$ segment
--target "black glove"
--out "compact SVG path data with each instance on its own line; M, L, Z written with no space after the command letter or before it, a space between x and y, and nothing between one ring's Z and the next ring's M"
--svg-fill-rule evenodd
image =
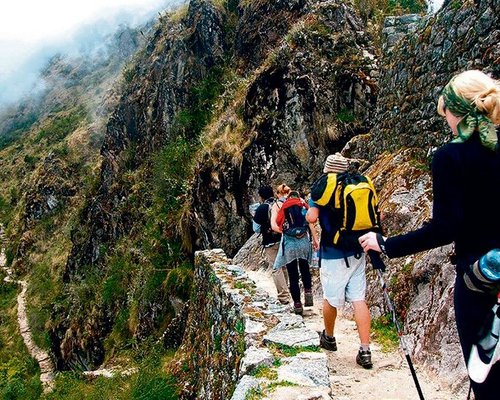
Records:
M377 252L373 250L369 250L368 252L372 265L375 270L380 270L385 273L386 267L384 263L381 258L380 253Z

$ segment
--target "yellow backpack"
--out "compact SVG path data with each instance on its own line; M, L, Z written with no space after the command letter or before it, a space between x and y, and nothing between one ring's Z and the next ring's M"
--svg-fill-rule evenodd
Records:
M339 221L334 221L329 225L335 227L332 232L327 233L326 237L336 246L348 250L360 251L361 248L357 240L361 235L369 231L381 231L378 207L378 200L374 186L369 177L357 173L347 172L339 174L331 173L321 176L312 187L311 198L317 205L330 207L333 217Z

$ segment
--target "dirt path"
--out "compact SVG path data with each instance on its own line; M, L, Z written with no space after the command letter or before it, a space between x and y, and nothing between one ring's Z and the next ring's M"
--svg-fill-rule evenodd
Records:
M0 224L0 266L6 273L5 281L19 284L21 287L21 291L17 297L18 313L18 322L21 335L30 354L39 364L41 372L40 379L45 393L52 391L54 384L54 366L47 352L41 349L34 343L29 325L26 309L26 300L27 282L22 280L15 280L12 275L12 271L6 267L6 260L4 244L5 242L3 228Z
M325 351L328 357L328 365L330 372L330 379L332 390L332 399L337 400L409 400L418 399L418 394L415 388L404 354L397 350L393 352L382 352L377 343L372 343L371 348L374 365L372 370L365 370L356 364L355 359L359 346L359 342L355 322L345 313L340 312L336 322L335 335L337 340L338 348L336 352ZM415 365L419 381L426 400L449 400L458 397L454 394L438 385L437 380L417 365ZM323 330L322 311L322 299L317 297L313 307L304 308L304 321L308 327L319 332ZM261 271L247 271L258 287L268 292L276 298L276 291L269 272Z

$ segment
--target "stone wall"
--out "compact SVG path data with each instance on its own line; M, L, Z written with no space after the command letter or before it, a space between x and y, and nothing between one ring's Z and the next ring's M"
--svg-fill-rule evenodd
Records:
M290 313L288 306L282 305L266 292L259 291L241 266L232 264L221 249L196 252L196 275L195 290L190 301L192 305L182 344L177 354L176 373L185 376L185 385L181 399L222 399L243 400L253 393L259 393L273 399L293 398L298 399L331 399L326 355L319 350L319 338L317 333L305 327L302 317Z
M436 114L436 106L440 91L453 75L468 69L479 69L490 73L497 79L500 75L500 0L479 0L477 1L450 1L435 15L426 17L416 24L415 31L403 37L398 38L389 55L382 59L380 67L381 75L379 82L380 90L377 103L376 123L371 133L375 139L367 150L372 155L402 147L421 147L424 157L428 150L440 145L451 137L442 118ZM401 19L389 19L386 31L400 26Z
M382 32L382 40L383 38L382 49L385 54L389 54L394 47L400 40L404 39L407 34L414 32L418 28L418 24L422 19L420 15L416 14L410 14L398 17L394 16L387 17L384 21L384 26Z

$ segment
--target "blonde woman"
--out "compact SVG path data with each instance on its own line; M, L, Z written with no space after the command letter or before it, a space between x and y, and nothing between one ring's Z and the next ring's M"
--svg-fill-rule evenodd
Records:
M468 266L492 249L500 248L500 173L499 131L500 117L500 83L480 71L470 70L453 77L443 90L438 102L437 112L446 119L454 138L435 152L432 163L433 191L433 217L430 223L413 232L389 238L370 232L359 239L364 251L373 250L386 253L390 258L404 256L454 242L457 262L456 268L457 272L454 295L455 316L463 354L467 363L474 342L482 325L497 299L496 294L473 291L467 287L464 275L468 273ZM476 400L500 399L500 362L492 366L487 379L481 384L471 381Z
M282 235L280 246L274 265L275 270L286 267L288 275L290 293L294 304L294 312L297 314L303 314L303 305L301 298L299 279L301 279L304 289L304 306L313 306L312 280L309 267L312 257L312 253L311 240L315 249L319 247L314 225L310 224L308 233L300 237L296 237L285 234ZM308 207L304 200L300 199L297 192L293 192L286 184L278 186L277 191L280 203L276 203L272 210L271 221L271 227L276 232L282 233L282 228L278 222L289 201L304 205L304 208ZM307 224L305 220L305 211L304 214L304 222Z

